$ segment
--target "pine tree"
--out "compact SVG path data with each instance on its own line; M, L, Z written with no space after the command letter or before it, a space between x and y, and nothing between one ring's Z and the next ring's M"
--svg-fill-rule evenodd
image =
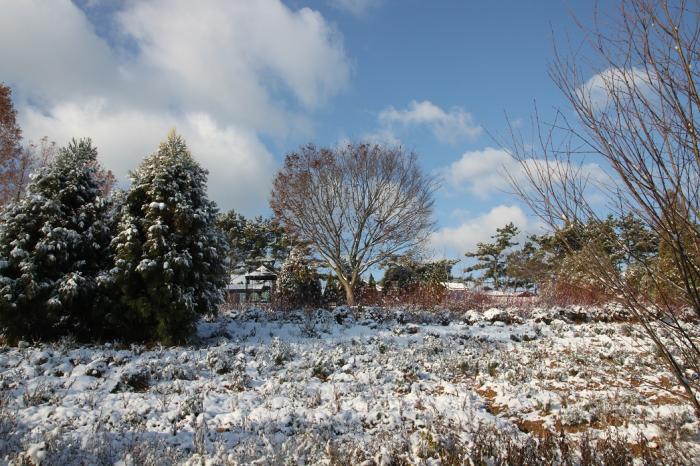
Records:
M246 219L243 215L232 210L217 217L217 224L224 233L229 246L229 273L245 273L264 265L273 269L276 263L283 263L289 253L289 247L287 235L279 223L274 220L264 218L259 216L252 220Z
M278 276L277 285L277 295L282 304L289 307L296 307L308 305L315 305L320 302L321 294L321 287L319 278L315 269L311 264L304 250L298 246L292 249L288 258L283 264Z
M527 289L531 289L540 284L550 276L551 268L547 261L546 253L544 249L538 247L537 236L532 236L525 242L521 248L506 255L506 274L509 278L513 287L516 289L520 287Z
M371 272L368 281L368 287L372 290L376 290L377 285L376 280Z
M616 226L619 232L618 235L621 246L622 264L624 268L628 268L636 266L644 262L649 258L658 254L659 246L659 235L655 232L639 218L631 214L625 214L616 220Z
M53 162L41 169L28 187L28 195L15 204L11 204L3 214L0 224L0 326L9 339L28 338L50 338L70 333L80 337L93 337L98 335L102 324L100 300L98 293L98 275L109 263L109 244L111 235L108 216L110 205L101 196L96 150L88 139L71 142L67 148L61 149Z
M496 235L491 236L495 241L491 243L477 243L477 251L465 253L465 257L474 258L478 261L476 264L465 269L465 272L484 270L484 277L491 280L495 289L500 290L503 285L507 285L506 274L506 251L519 243L512 241L512 239L519 234L519 229L511 222L501 228L497 228Z
M389 258L383 265L385 271L381 281L383 289L385 293L391 290L402 291L406 291L413 286L418 284L419 280L418 274L416 269L418 264L415 260L407 256Z
M207 172L196 163L182 138L173 131L154 154L150 156L131 174L132 184L127 193L121 212L116 236L112 243L115 254L115 265L112 275L117 292L120 296L116 318L125 338L140 340L157 340L167 343L183 341L193 333L197 318L202 315L215 313L223 297L222 291L227 279L225 260L227 249L223 235L215 224L217 212L215 204L207 199L206 190Z

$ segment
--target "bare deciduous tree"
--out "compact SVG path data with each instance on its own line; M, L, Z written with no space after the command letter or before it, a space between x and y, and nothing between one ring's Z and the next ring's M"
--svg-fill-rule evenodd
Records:
M31 142L21 149L12 174L10 186L8 186L9 192L9 201L15 202L20 200L24 194L27 186L31 179L31 175L41 168L52 162L58 150L55 142L49 141L47 137L43 137L37 144Z
M607 257L592 250L590 263L598 284L619 300L638 319L700 417L700 354L697 339L679 317L679 303L700 318L700 149L698 118L700 110L698 87L700 48L700 7L696 1L672 0L621 0L618 14L601 19L597 17L596 28L587 35L591 56L557 54L550 74L568 101L577 118L569 120L565 111L558 112L555 122L545 125L535 116L536 145L526 144L522 136L512 129L511 153L520 163L520 172L510 174L511 182L517 192L550 227L557 229L576 223L596 222L602 211L612 211L619 215L634 215L655 230L666 250L672 273L659 267L658 258L637 257L649 282L647 287L631 286L625 272L612 267ZM585 157L592 157L611 175L607 181L589 179ZM607 200L606 206L590 194Z
M386 258L409 250L422 244L434 227L432 216L433 196L436 186L435 180L421 172L414 154L399 147L387 147L369 144L349 144L335 149L320 148L310 145L286 156L284 166L275 178L270 204L276 216L292 234L309 243L337 276L345 291L348 305L354 305L354 290L364 272Z

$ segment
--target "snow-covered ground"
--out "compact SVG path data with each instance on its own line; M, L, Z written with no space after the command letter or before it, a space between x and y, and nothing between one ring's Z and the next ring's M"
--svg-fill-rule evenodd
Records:
M260 312L226 313L198 327L199 343L189 347L81 346L67 340L55 344L0 347L0 463L67 464L201 464L274 464L447 464L446 453L478 447L477 439L506 434L517 445L546 437L546 432L565 433L568 439L604 437L628 443L632 452L640 450L640 441L651 451L677 452L676 460L691 463L700 458L700 436L692 411L678 396L679 391L635 325L624 323L573 323L554 318L514 319L499 309L443 325L405 323L403 318L379 319L338 310L272 319Z

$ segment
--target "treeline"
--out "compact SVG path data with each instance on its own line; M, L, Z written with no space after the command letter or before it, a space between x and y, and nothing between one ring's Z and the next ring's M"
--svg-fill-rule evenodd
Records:
M491 242L479 243L474 251L465 254L476 262L464 270L470 273L466 279L484 287L500 290L536 290L550 298L583 302L592 301L604 301L613 297L600 285L602 269L608 274L614 274L624 280L631 290L645 291L648 296L677 296L681 301L682 285L680 273L672 258L672 249L655 231L634 215L629 214L619 217L609 216L601 220L591 219L585 223L579 222L570 222L552 234L531 235L521 244L514 239L521 233L511 222L497 230ZM668 277L670 281L658 282L657 276Z
M452 280L452 269L457 260L420 260L410 255L388 257L376 269L383 272L382 278L377 281L372 273L356 282L353 289L355 304L364 305L421 304L431 307L441 302L445 295L445 282ZM282 267L278 281L277 304L283 307L292 307L322 305L328 306L347 305L346 295L334 271L323 272L323 263L314 259L306 248L296 247Z
M292 241L282 226L273 219L260 216L250 219L234 210L220 214L217 218L217 226L223 231L229 247L228 252L228 269L231 274L240 274L245 273L264 265L270 268L277 268L286 260L290 253Z

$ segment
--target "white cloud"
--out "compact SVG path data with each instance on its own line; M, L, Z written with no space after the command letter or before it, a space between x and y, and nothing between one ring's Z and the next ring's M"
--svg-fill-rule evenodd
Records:
M438 141L445 143L453 144L463 139L474 140L484 131L481 126L475 123L473 116L459 107L454 107L449 112L426 100L421 102L412 101L406 110L398 110L391 106L379 113L379 119L382 124L391 127L395 123L405 127L416 126L424 126L430 129Z
M521 170L519 164L504 150L488 147L482 150L470 151L464 153L461 158L453 163L443 170L443 175L448 183L453 187L462 187L481 197L487 196L494 191L507 189L508 185L508 179L506 173L515 173Z
M528 231L534 227L528 223L528 218L521 208L515 205L498 205L486 213L472 218L467 219L455 227L443 227L430 236L430 246L437 256L459 258L463 257L466 252L474 250L478 242L488 242L491 236L495 234L497 228L500 228L512 221L521 231Z
M15 101L28 140L48 135L60 143L71 137L92 136L98 146L105 165L121 174L153 150L173 125L183 133L196 156L211 170L210 192L221 206L253 205L253 196L265 203L274 169L272 158L260 140L262 135L278 138L310 136L312 112L346 87L350 76L350 68L339 33L317 12L307 8L292 10L279 0L205 0L194 3L188 0L151 0L125 3L115 16L109 42L97 33L83 11L68 0L15 2L0 0L0 60L3 64L3 77L15 90Z
M275 168L274 158L252 132L234 126L220 127L208 114L194 113L175 117L167 115L144 113L128 109L113 109L103 100L93 100L84 105L69 103L57 105L50 116L30 109L23 113L21 123L27 132L34 134L44 134L61 145L66 144L71 138L91 137L102 159L107 161L120 180L126 180L128 171L136 167L144 157L154 152L171 128L175 128L185 139L194 156L209 172L209 194L223 209L234 208L248 214L256 213L265 208L270 188L270 176Z
M384 0L329 0L329 3L336 8L346 11L356 16L360 17L366 15L370 9L378 6Z
M401 141L394 133L394 132L388 129L382 129L372 133L367 133L362 136L362 140L370 143L389 146L396 146L401 145Z
M196 103L217 104L228 112L255 112L255 108L246 104L261 104L269 106L277 86L286 89L305 107L313 108L345 87L349 77L349 69L340 37L318 12L305 8L293 12L278 0L236 1L212 0L196 2L196 8L190 0L153 0L146 2L136 2L117 16L123 31L137 40L140 49L139 64L143 69L157 69Z
M615 105L613 96L620 98L624 101L634 97L631 93L639 93L642 95L648 95L652 91L651 86L652 80L641 68L633 67L628 69L618 68L608 68L599 73L594 75L581 86L577 91L578 97L585 101L589 102L594 110L603 110L610 105Z
M497 191L507 191L511 188L510 179L521 185L525 185L529 182L526 171L522 164L510 156L505 150L488 147L481 150L465 152L460 159L440 171L451 188L464 189L481 198L485 198ZM590 182L597 183L609 181L609 178L597 163L587 162L578 167L572 167L568 168L572 173L577 172L582 176L587 177ZM534 170L547 169L545 160L532 158L524 160L524 164ZM550 165L553 177L556 179L560 171L555 169Z
M50 2L35 0L20 1L0 0L0 57L2 64L2 79L35 98L43 99L54 98L60 100L70 96L95 94L115 85L119 72L115 59L108 45L97 37L90 23L81 11L68 0L59 0Z

